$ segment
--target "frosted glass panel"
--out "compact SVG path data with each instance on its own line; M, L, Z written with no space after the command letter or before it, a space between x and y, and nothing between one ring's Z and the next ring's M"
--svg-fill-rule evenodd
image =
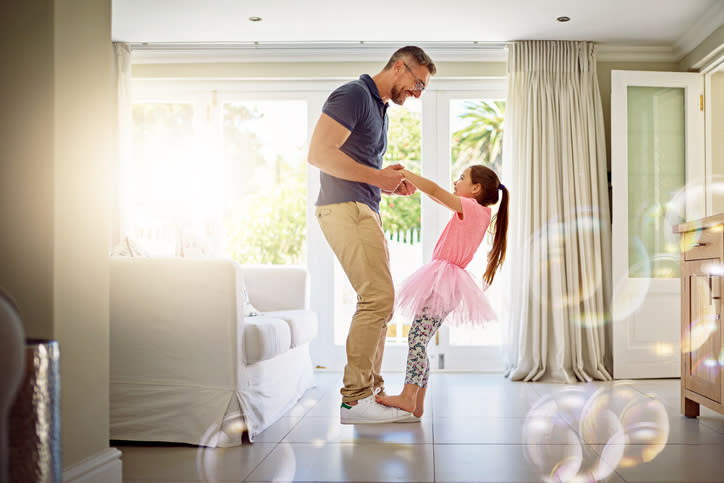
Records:
M640 87L629 86L627 98L628 154L628 232L629 278L678 278L680 274L678 238L672 232L672 226L684 221L682 207L674 206L675 196L685 185L685 109L684 88Z

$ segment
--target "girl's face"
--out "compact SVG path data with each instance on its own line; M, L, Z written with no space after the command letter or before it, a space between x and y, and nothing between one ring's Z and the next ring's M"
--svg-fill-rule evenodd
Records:
M473 184L470 176L471 168L467 168L461 175L454 183L454 194L461 197L474 198L480 193L481 188L480 184Z

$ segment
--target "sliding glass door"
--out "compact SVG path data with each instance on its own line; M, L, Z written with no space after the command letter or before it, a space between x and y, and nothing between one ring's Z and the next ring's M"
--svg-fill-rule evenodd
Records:
M436 93L438 128L437 135L441 161L436 172L440 186L451 188L453 182L471 164L483 164L494 170L503 181L507 174L502 163L503 122L505 113L505 98L502 86L491 85L488 89L440 91ZM439 370L480 371L502 371L500 351L502 333L501 327L508 315L509 301L507 297L507 271L497 272L493 285L486 290L485 295L494 307L498 320L482 328L451 328L444 324L437 338L431 344L430 350L435 368ZM486 269L487 255L492 245L492 235L488 233L467 269L478 285L482 286L482 276ZM437 237L452 215L450 211L436 207L437 213L433 218Z
M320 331L312 346L313 359L319 366L341 371L346 361L345 340L357 299L312 215L320 183L318 171L306 163L308 143L326 97L341 81L275 81L262 84L245 81L134 81L134 157L123 168L122 199L124 227L121 231L147 245L155 255L229 256L241 263L306 264L310 274L310 306L319 315ZM505 176L504 167L500 166L504 109L503 79L468 81L436 80L421 99L409 99L404 106L390 105L389 143L384 163L400 163L451 190L453 179L469 164L483 162ZM411 197L383 197L381 213L391 255L391 266L396 285L431 258L432 250L451 213L419 193ZM463 331L444 328L430 347L433 367L458 370L498 370L499 324L483 330ZM403 370L411 321L396 316L389 324L383 370ZM499 274L488 292L501 319L505 318L504 274ZM491 240L486 238L469 270L479 282Z

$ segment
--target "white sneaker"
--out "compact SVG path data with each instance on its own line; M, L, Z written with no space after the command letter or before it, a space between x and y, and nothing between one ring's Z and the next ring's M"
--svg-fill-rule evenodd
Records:
M417 417L413 415L415 414L409 412L405 412L406 416L406 417L400 420L399 420L395 422L404 423L414 423L421 422L421 417Z
M376 402L375 399L375 394L357 401L357 404L353 406L342 402L340 409L340 420L341 424L365 424L384 423L401 422L409 418L411 414L398 408L389 407Z

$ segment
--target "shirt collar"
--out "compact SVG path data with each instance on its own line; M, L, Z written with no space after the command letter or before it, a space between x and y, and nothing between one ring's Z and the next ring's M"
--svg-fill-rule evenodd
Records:
M360 80L365 83L373 97L378 100L379 103L384 104L386 108L389 103L383 103L377 87L373 79L367 74L363 74L360 76Z

